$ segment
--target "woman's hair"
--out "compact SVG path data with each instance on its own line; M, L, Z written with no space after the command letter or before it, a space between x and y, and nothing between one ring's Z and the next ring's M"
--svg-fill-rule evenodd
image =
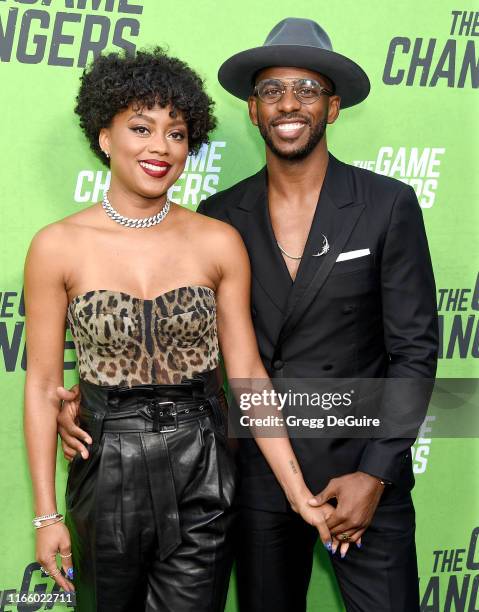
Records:
M216 127L216 120L213 114L214 103L204 90L202 78L184 62L167 55L162 48L156 47L150 51L145 50L137 51L134 56L116 53L97 56L89 66L82 72L80 88L76 100L75 112L80 116L80 125L89 142L91 148L104 164L109 165L99 145L98 138L101 129L109 126L114 116L132 104L139 109L146 107L150 110L156 103L163 108L170 104L175 111L180 111L187 125L189 152L197 152L202 144L208 142L208 133Z

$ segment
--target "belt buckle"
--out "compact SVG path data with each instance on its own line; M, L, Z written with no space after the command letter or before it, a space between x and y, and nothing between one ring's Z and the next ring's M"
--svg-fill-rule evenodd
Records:
M164 433L175 432L178 428L178 417L176 409L176 404L172 401L166 401L164 402L154 402L154 406L158 409L155 411L153 416L154 420L154 431ZM167 416L173 417L173 423L170 425L160 425L160 420L163 416L163 412L160 410L160 406L171 405L172 409L169 410Z

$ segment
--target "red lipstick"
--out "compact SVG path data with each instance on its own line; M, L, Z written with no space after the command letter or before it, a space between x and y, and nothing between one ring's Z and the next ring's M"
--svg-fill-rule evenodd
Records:
M157 178L163 178L167 174L172 165L166 162L152 159L148 159L146 160L141 160L138 162L143 171L150 176Z

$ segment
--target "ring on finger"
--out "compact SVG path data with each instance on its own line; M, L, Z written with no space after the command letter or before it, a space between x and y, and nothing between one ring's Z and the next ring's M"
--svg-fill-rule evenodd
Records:
M40 570L47 576L49 576L50 575L48 571L42 566L40 566Z
M348 542L351 540L351 536L347 533L342 533L337 536L340 541L344 542Z
M68 558L72 557L72 553L71 552L68 554L64 555L60 553L59 554L61 558Z
M52 578L53 578L61 572L61 568L58 567L57 566L56 571L55 571L52 573L48 575Z

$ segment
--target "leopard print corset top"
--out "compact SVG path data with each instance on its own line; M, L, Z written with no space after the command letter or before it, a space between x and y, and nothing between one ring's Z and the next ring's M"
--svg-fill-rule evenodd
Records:
M143 384L176 384L197 374L217 368L219 361L219 353L216 324L216 306L214 290L203 286L188 286L171 290L151 300L138 298L122 292L107 290L94 290L75 297L68 305L67 320L75 344L80 378L101 386L135 386Z

